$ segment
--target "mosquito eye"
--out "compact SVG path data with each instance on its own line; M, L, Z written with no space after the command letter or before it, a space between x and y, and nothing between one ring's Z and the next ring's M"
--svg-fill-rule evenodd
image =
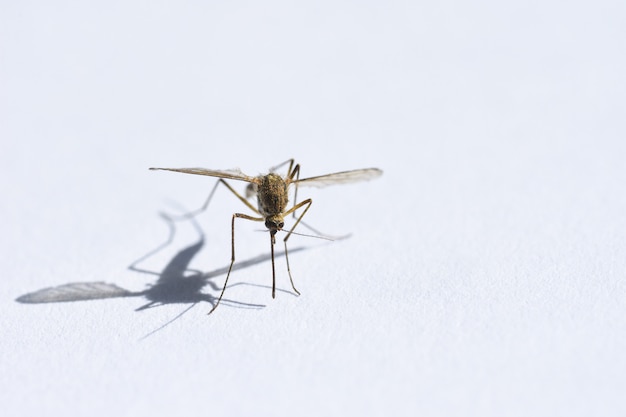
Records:
M278 226L281 230L284 226L284 222L280 222L278 225Z

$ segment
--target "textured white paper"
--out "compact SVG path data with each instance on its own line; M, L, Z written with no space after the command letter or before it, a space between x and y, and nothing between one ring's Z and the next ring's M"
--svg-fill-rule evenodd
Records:
M1 253L0 390L4 415L135 416L139 415L482 416L620 416L626 414L626 283L625 104L624 5L619 2L571 3L433 2L116 2L7 2L0 11L0 131ZM215 182L212 178L147 170L150 166L235 169L254 176L293 156L302 165L301 177L376 166L386 173L372 182L299 191L298 198L314 199L305 221L327 234L352 236L332 242L301 236L290 238L290 265L300 297L292 292L278 234L276 269L278 293L271 299L270 241L262 223L236 222L236 262L222 305L210 316L206 316L222 286L229 263L232 212L252 213L222 186L205 212L190 220L170 219L202 205ZM246 183L231 183L242 194Z

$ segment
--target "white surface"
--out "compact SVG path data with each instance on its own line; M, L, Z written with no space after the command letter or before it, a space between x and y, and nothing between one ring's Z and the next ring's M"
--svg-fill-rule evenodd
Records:
M0 102L2 255L0 392L4 415L432 415L617 416L626 414L626 309L625 84L626 10L623 2L313 2L100 2L33 2L2 2L0 13ZM62 303L22 304L14 299L41 289L75 283L105 282L138 293L150 287L174 256L200 239L191 222L177 222L171 243L137 265L155 274L134 272L126 267L166 241L171 230L158 213L199 207L214 182L209 178L146 170L150 166L234 168L254 175L292 156L301 162L304 176L371 166L383 168L386 175L371 183L302 192L314 199L308 221L328 233L354 233L350 239L329 243L302 237L293 238L291 264L301 297L280 291L272 301L269 288L272 270L267 260L234 271L224 304L210 317L201 293L177 289L152 296L167 303L136 311L152 301L146 296ZM221 285L229 258L229 214L246 209L223 189L198 221L207 240L189 267L210 273L209 284ZM267 234L255 232L261 225L240 223L237 230L238 261L269 254ZM283 259L276 262L279 289L290 290ZM216 297L217 291L207 284L201 292Z

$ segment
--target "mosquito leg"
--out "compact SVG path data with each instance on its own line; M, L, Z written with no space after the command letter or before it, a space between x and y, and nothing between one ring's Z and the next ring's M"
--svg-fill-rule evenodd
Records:
M252 205L245 197L240 194L228 183L225 180L221 179L217 182L220 182L224 184L238 199L254 212L260 215L260 213L257 208Z
M218 186L221 181L217 181L211 190L211 191L202 206L198 209L191 211L179 216L169 216L174 220L184 220L195 217L205 211L213 197Z
M295 183L294 198L294 208L298 203L297 197L298 187L298 182L300 175L300 166L298 163L288 174L288 178L293 182ZM296 213L295 208L293 212L293 217L296 218Z
M270 168L269 170L270 172L274 172L278 170L280 168L288 164L289 164L288 173L291 172L292 167L295 161L292 157L291 159L285 161L277 165Z
M288 273L292 287L295 292L298 296L302 294L296 289L296 288L293 282L292 276L290 270L289 262L288 257L288 251L286 241L284 243L285 250L285 254L288 272Z
M343 235L332 235L324 233L315 228L311 226L307 223L301 220L300 224L305 227L311 231L317 236L321 237L321 238L333 241L341 240L349 238L352 234L350 233Z
M295 288L293 281L288 258L288 254L287 241L295 229L301 221L303 217L309 209L312 203L312 199L307 199L296 205L285 213L285 216L298 209L306 205L306 207L302 213L299 216L295 224L289 231L284 239L284 244L286 261L287 265L288 273L293 290L300 296L300 292Z
M298 182L300 175L300 166L298 163L293 169L293 171L288 172L288 177L295 186L294 197L294 206L287 212L292 212L293 218L297 218L297 213L296 211L299 206L297 199L298 186ZM314 228L302 220L301 224L313 232L317 235L323 238L331 240L337 240L344 239L350 236L350 234L346 235L338 236L330 235L322 232Z
M271 168L270 167L270 172L274 172L285 165L289 164L286 177L292 182L296 182L295 186L294 203L294 207L297 203L297 181L300 175L300 164L295 164L295 159L292 158L277 165ZM296 217L296 213L294 212L294 218Z
M246 199L241 195L228 183L223 179L219 179L215 184L212 189L209 195L202 206L200 208L187 213L181 216L172 217L172 219L182 220L194 217L206 210L216 191L216 190L220 183L227 187L233 194L249 208L256 213L260 214L256 208Z
M298 203L297 197L298 187L298 181L300 177L300 166L298 163L291 171L291 165L288 174L288 178L295 184L294 197L294 208ZM326 239L333 240L337 240L344 239L350 236L350 234L346 235L338 236L330 235L322 232L314 228L302 220L301 224L316 234L316 235ZM296 209L294 209L292 214L294 219L297 217Z
M235 260L235 218L241 218L253 221L262 221L265 219L250 216L245 214L240 213L236 213L232 215L231 226L231 261L223 287L219 297L217 301L208 314L211 314L218 306L222 298L226 288L228 280L234 264Z

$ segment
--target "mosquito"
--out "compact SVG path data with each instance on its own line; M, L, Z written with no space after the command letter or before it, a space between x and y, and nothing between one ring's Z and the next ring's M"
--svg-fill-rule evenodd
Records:
M345 171L300 179L300 164L296 164L294 159L290 159L270 169L268 174L254 177L246 175L237 169L233 170L213 170L201 168L150 168L150 170L164 170L219 178L216 188L220 183L225 186L244 204L258 216L253 216L242 213L233 213L231 221L231 261L223 288L217 301L208 314L212 313L218 306L224 294L235 260L235 219L244 219L257 222L264 222L269 232L271 244L272 280L272 298L275 298L276 281L274 255L275 236L277 232L283 230L285 217L292 215L297 219L294 224L288 231L284 239L285 256L289 277L293 290L300 295L293 282L288 259L287 241L311 206L313 200L309 198L298 203L297 199L297 191L299 186L322 187L337 184L344 184L370 180L382 175L382 170L375 168L370 168ZM238 193L226 180L247 181L246 198ZM289 188L291 184L295 185L294 204L291 208L287 209ZM285 177L275 171L288 164L288 168ZM257 207L253 206L248 200L256 195L257 199ZM304 208L302 212L296 216L297 210ZM208 200L200 211L207 207Z

